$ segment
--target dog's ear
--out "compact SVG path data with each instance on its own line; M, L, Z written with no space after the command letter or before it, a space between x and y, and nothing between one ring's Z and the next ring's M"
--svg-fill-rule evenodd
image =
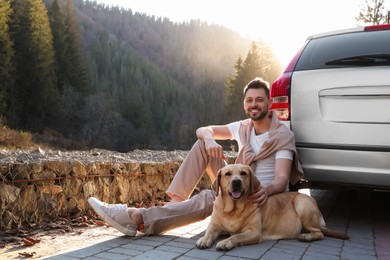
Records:
M260 182L253 172L252 171L250 166L247 166L250 176L250 188L249 193L251 194L260 187Z
M217 174L217 178L216 179L213 183L212 185L212 189L216 192L216 196L218 196L219 192L220 185L221 175L221 170L223 169L220 169Z

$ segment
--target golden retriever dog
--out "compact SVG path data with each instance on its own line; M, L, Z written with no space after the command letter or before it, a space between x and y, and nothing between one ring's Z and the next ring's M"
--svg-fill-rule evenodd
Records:
M220 235L227 232L231 234L229 237L217 243L216 249L222 251L226 251L238 246L260 243L264 240L291 239L297 238L302 241L308 241L322 240L326 236L344 239L350 239L345 233L339 232L326 228L325 222L316 202L313 198L307 195L296 192L286 192L268 197L266 203L261 206L256 205L250 202L247 197L261 184L252 172L249 166L238 164L231 164L222 168L218 173L216 180L213 184L213 188L216 192L216 198L210 221L204 236L196 242L196 246L201 249L210 248Z

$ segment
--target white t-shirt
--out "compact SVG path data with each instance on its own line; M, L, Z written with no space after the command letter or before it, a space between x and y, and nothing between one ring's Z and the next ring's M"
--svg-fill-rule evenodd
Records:
M293 160L293 152L288 150L281 150L272 155L262 160L258 160L256 163L256 167L255 174L262 184L267 185L271 183L274 179L275 160L280 159L286 159ZM252 129L250 139L250 143L252 147L255 154L257 154L261 148L264 142L269 139L269 133L267 132L256 136L254 129ZM239 121L228 124L227 126L233 138L231 139L237 141L239 150L241 150L243 145L239 133L240 125L240 121Z

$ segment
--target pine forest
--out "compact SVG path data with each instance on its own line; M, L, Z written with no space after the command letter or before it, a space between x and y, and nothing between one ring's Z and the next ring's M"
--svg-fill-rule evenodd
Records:
M283 69L267 44L242 37L240 34L222 26L211 24L197 20L179 23L172 22L168 18L138 13L128 9L100 4L94 1L72 0L0 0L0 121L11 128L33 133L37 136L56 136L73 142L56 145L60 148L72 149L100 148L125 152L135 149L189 149L196 138L195 131L200 126L227 123L245 118L242 103L244 86L254 77L259 76L272 83Z

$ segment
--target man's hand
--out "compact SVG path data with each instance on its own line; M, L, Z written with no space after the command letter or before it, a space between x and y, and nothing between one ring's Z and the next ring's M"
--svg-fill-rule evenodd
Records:
M251 202L260 206L262 206L271 195L281 193L285 191L289 181L290 176L290 172L292 165L292 160L286 159L277 159L275 163L275 176L274 180L270 183L264 186L262 185L256 190L248 197Z
M217 143L214 139L210 138L206 138L205 143L205 147L208 155L212 157L219 158L223 159L224 161L226 159L222 146Z
M266 201L268 197L268 195L267 188L261 185L260 185L258 189L256 190L248 197L250 201L254 204L256 204L260 206L264 204Z

